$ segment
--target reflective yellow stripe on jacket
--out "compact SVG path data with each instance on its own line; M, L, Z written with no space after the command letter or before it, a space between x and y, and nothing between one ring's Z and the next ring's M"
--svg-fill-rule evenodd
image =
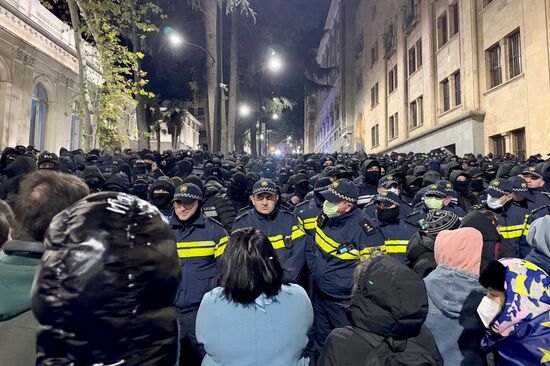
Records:
M200 241L196 242L177 242L177 250L179 258L185 258L202 257L213 256L215 252L216 245L214 241Z
M229 236L224 236L226 237L221 238L218 244L216 245L215 250L215 256L216 258L222 255L225 251L227 243L229 239Z
M505 226L501 226L499 232L502 237L506 239L520 238L523 234L524 235L526 224L521 224L523 225Z
M410 240L386 240L384 244L384 251L387 253L391 254L402 253L406 253L409 241Z
M306 230L315 230L315 229L317 226L317 217L312 217L314 218L310 218L303 220L304 228Z
M345 253L341 253L337 250L340 248L341 244L328 237L319 227L316 227L316 234L315 239L316 243L323 251L340 259L345 260L364 260L368 258L374 251L382 250L382 248L378 246L374 247L368 247L361 250L351 249Z

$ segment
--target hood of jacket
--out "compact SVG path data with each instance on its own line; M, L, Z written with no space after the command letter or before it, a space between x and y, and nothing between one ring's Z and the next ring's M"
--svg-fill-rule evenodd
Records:
M436 307L446 316L452 318L459 318L465 303L471 298L475 298L479 302L484 295L486 291L479 283L479 277L477 275L444 265L438 265L434 271L433 271L424 279L429 298Z
M473 211L464 216L461 222L461 227L471 227L477 229L482 235L484 241L500 241L500 235L496 228L490 219L478 211Z
M37 164L35 159L29 156L22 155L18 157L6 167L5 171L6 177L10 178L31 173L37 170Z
M103 189L105 190L109 190L115 188L119 191L121 192L125 192L127 193L129 191L130 185L128 177L123 173L116 173L111 176L104 184Z
M468 227L452 230L446 230L439 233L435 241L434 253L435 259L438 265L444 265L479 276L480 271L483 243L483 238L480 232L476 229Z
M527 240L530 246L536 249L550 259L550 216L545 216L534 220L530 227L528 235Z
M374 159L368 159L364 161L361 167L361 171L363 176L364 176L367 170L373 166L377 166L380 167L380 162Z
M435 183L441 179L441 175L437 171L431 170L427 171L422 177L423 181L422 185L424 187L429 185Z
M388 256L381 256L373 259L365 266L359 276L353 293L348 315L352 324L362 329L384 337L391 337L397 340L406 339L418 335L427 316L428 304L426 289L423 280L410 269L402 264L395 258Z

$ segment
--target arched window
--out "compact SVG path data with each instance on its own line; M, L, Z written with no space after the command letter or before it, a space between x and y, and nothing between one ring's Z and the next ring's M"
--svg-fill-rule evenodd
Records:
M80 127L81 123L80 118L80 105L78 101L74 101L73 105L71 123L70 147L71 150L75 150L80 148Z
M45 127L47 110L47 93L42 84L38 83L33 90L31 120L30 129L29 144L34 146L40 150L44 150Z

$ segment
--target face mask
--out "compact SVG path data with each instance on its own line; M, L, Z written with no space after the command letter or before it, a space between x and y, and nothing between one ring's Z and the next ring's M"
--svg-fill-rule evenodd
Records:
M398 207L386 209L377 208L377 217L380 221L387 222L394 222L398 219L400 211L399 210L399 207Z
M325 201L323 204L323 212L328 218L332 218L337 217L341 214L338 213L338 205L330 203L329 201Z
M478 314L485 327L485 328L489 328L491 324L494 320L502 311L502 307L497 303L493 300L486 296L482 300L477 309Z
M172 196L168 193L153 193L151 199L152 202L156 207L164 209L164 208L168 207L171 201Z
M485 179L489 182L496 178L496 173L494 173L484 172L484 175Z
M374 172L376 171L369 172L368 170L365 174L365 182L368 184L374 185L377 184L381 177L381 176L380 172Z
M410 186L408 190L411 194L416 195L416 194L420 189L420 187L414 186Z
M456 181L454 185L455 189L459 192L466 192L469 188L469 183L466 181Z
M425 202L426 207L430 209L434 209L438 210L442 208L443 206L443 200L442 198L434 197L425 197L424 204Z
M487 195L487 206L492 209L499 209L503 207L504 206L501 202L501 199L499 198L495 198L489 195Z
M472 191L482 191L484 188L484 184L483 180L477 179L479 180L472 180L471 183L471 187Z
M399 188L397 188L393 187L387 190L390 192L392 192L399 196L400 195L400 191Z

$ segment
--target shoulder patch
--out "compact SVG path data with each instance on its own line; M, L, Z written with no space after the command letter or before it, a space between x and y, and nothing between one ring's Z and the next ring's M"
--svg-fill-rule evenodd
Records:
M360 224L361 228L368 234L369 234L375 229L373 224L368 219L365 219L361 220L359 224Z

